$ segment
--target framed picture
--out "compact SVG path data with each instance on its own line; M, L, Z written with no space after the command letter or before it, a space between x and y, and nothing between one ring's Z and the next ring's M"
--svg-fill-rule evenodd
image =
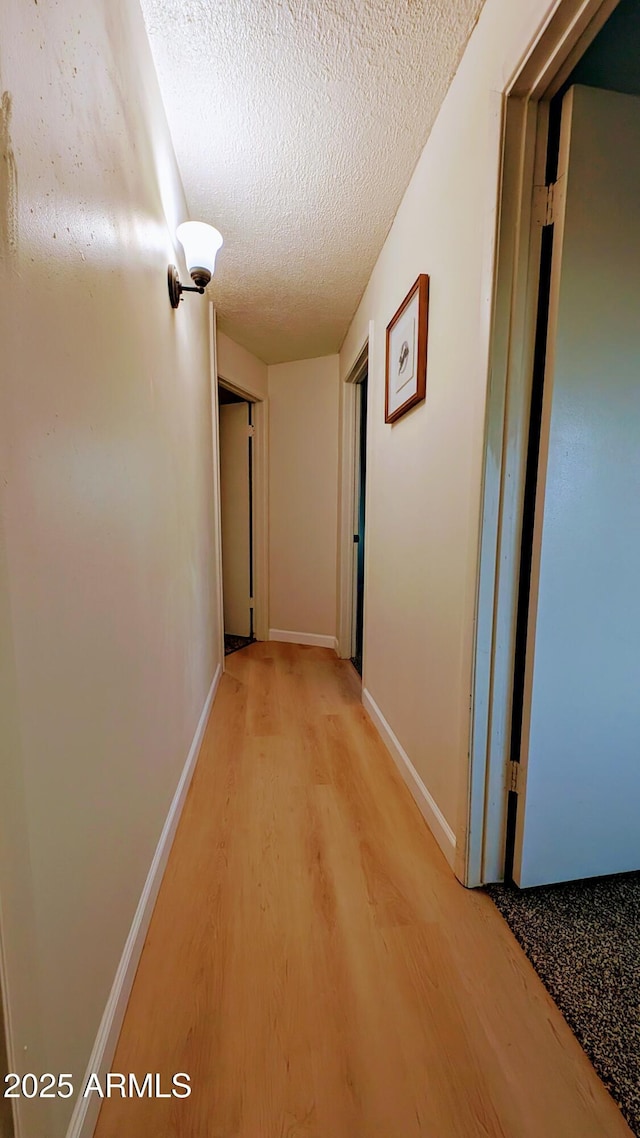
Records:
M388 325L386 332L386 380L385 423L393 423L415 405L425 399L426 391L429 279L428 275L422 273L418 278Z

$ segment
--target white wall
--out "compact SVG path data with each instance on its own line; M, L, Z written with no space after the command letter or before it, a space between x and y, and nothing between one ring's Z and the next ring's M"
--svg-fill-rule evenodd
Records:
M269 366L270 442L270 628L275 631L287 631L328 638L332 642L336 635L336 577L337 531L339 358L335 355Z
M185 205L139 7L130 0L88 0L83 5L5 3L0 18L0 89L9 92L13 110L0 131L1 349L0 400L0 748L0 895L12 1033L19 1070L69 1072L81 1081L147 872L217 664L214 598L211 410L206 301L189 295L176 313L170 309L165 278L169 259L183 266L172 239ZM61 1138L74 1102L58 1100L33 1105L24 1138Z
M488 0L411 181L341 351L341 379L346 378L374 320L375 330L369 358L369 451L364 663L364 683L452 830L457 826L467 760L484 421L487 384L492 266L500 150L500 96L548 13L557 5L549 0ZM431 274L426 402L391 427L384 424L385 327L420 272Z
M268 369L266 364L222 332L218 330L217 337L217 354L218 374L220 378L238 386L250 394L262 399L266 399L268 394Z

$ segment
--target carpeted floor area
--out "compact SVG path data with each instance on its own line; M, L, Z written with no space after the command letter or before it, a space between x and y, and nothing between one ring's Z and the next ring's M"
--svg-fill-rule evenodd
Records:
M244 648L255 642L255 639L251 637L238 636L225 633L224 639L225 645L225 656Z
M494 885L486 889L524 950L636 1135L640 1136L640 873L560 884L521 891L514 886Z

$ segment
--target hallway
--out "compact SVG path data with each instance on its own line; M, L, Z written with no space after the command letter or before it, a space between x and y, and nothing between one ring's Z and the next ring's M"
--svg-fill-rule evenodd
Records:
M277 1138L301 1134L324 1138L555 1138L620 1138L631 1133L488 896L464 890L455 880L361 705L354 670L328 650L260 642L229 657L144 949L112 1068L121 1072L160 1072L168 1086L175 1071L191 1075L191 1098L105 1101L95 1138Z

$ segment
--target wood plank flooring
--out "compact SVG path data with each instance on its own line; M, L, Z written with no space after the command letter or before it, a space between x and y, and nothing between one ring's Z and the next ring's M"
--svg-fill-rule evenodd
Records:
M187 1099L104 1100L95 1138L533 1138L628 1138L630 1131L499 914L485 895L458 885L360 703L355 671L327 650L260 643L229 657L143 952L112 1069L121 1072L160 1072L166 1084L174 1072L188 1072L194 1093Z

